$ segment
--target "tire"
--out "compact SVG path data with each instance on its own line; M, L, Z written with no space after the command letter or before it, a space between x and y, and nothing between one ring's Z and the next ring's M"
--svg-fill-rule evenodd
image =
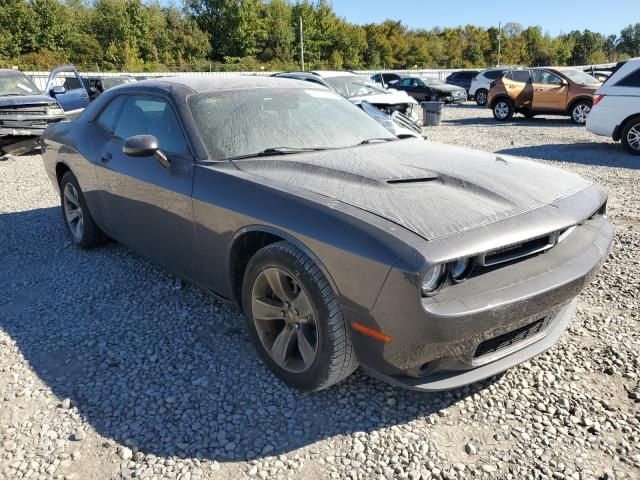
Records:
M67 233L70 237L73 244L82 249L91 249L105 242L106 238L100 228L95 224L85 200L83 193L75 176L69 171L64 174L60 183L61 206L63 219Z
M640 155L640 116L636 116L627 121L624 125L621 132L621 140L624 147L628 152L634 155Z
M499 121L506 121L510 120L513 116L515 110L513 102L504 98L496 100L492 108L494 118Z
M244 276L242 290L242 304L248 329L256 349L274 374L290 386L303 391L318 391L334 385L349 376L357 368L358 364L339 302L336 294L318 266L303 252L285 240L267 246L258 251L249 262ZM302 321L297 314L306 316ZM309 348L314 352L312 357Z
M586 100L581 100L572 105L570 112L571 118L574 123L580 125L585 125L589 114L592 107L592 103Z
M486 106L488 97L488 91L485 89L478 89L474 95L477 105L482 106Z

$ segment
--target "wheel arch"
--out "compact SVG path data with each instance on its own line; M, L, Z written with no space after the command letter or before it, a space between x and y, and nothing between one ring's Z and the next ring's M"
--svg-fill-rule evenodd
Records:
M73 172L71 168L70 168L68 164L62 161L58 161L55 166L55 171L57 183L58 187L60 187L61 182L64 175L68 172L74 173Z
M635 118L639 118L640 120L640 113L635 113L628 116L618 124L614 130L613 139L615 141L620 141L622 137L622 132L624 128L627 123L628 122Z
M292 235L279 229L263 225L249 225L236 232L232 238L229 250L228 278L234 298L242 310L241 294L243 281L247 265L256 252L268 245L281 241L287 241L301 250L318 266L336 294L340 294L335 283L328 271L321 261L307 245Z
M580 96L573 99L567 108L566 112L570 115L574 107L578 102L585 101L589 102L593 107L593 98L588 96Z
M494 108L496 103L501 100L504 100L510 103L515 106L515 103L512 98L507 95L503 93L496 95L492 100L489 106L493 109Z

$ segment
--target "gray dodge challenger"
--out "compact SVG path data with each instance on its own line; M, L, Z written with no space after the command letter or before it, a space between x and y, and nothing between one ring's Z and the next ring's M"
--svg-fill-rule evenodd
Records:
M239 304L256 349L273 372L290 386L309 391L324 389L349 376L359 366L374 376L400 386L425 391L451 389L493 376L546 350L560 338L575 312L576 297L607 257L614 233L606 213L607 192L603 187L579 176L535 162L410 139L399 140L357 107L325 88L293 80L253 77L177 77L131 83L106 91L73 122L55 124L45 131L42 142L45 169L60 194L64 224L74 245L89 249L111 238L126 245L221 299Z

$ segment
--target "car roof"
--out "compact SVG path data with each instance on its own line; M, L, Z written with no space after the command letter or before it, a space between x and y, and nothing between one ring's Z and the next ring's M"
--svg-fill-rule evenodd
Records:
M283 89L290 88L325 88L320 85L316 85L309 82L303 83L298 80L279 77L239 75L219 76L200 75L198 76L186 76L164 77L160 79L151 79L127 84L128 88L135 88L154 87L162 89L166 88L168 84L180 85L188 88L198 93L222 90L233 90L257 88L279 88Z
M17 69L0 69L0 74L12 74L23 75L25 74L21 71Z
M352 72L346 71L338 71L320 70L316 70L311 72L311 73L315 74L324 78L329 78L343 76L360 76Z

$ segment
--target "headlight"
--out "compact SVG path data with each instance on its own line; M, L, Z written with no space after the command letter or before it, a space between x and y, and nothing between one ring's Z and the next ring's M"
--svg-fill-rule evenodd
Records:
M58 105L59 106L50 106L46 108L46 114L49 115L63 115L64 111L62 107Z
M450 264L450 271L451 277L455 283L461 282L465 280L468 276L472 267L472 263L468 257L464 259L460 259Z
M442 284L444 279L445 268L443 264L435 265L428 270L425 275L422 282L422 291L423 295L428 296L434 294Z

